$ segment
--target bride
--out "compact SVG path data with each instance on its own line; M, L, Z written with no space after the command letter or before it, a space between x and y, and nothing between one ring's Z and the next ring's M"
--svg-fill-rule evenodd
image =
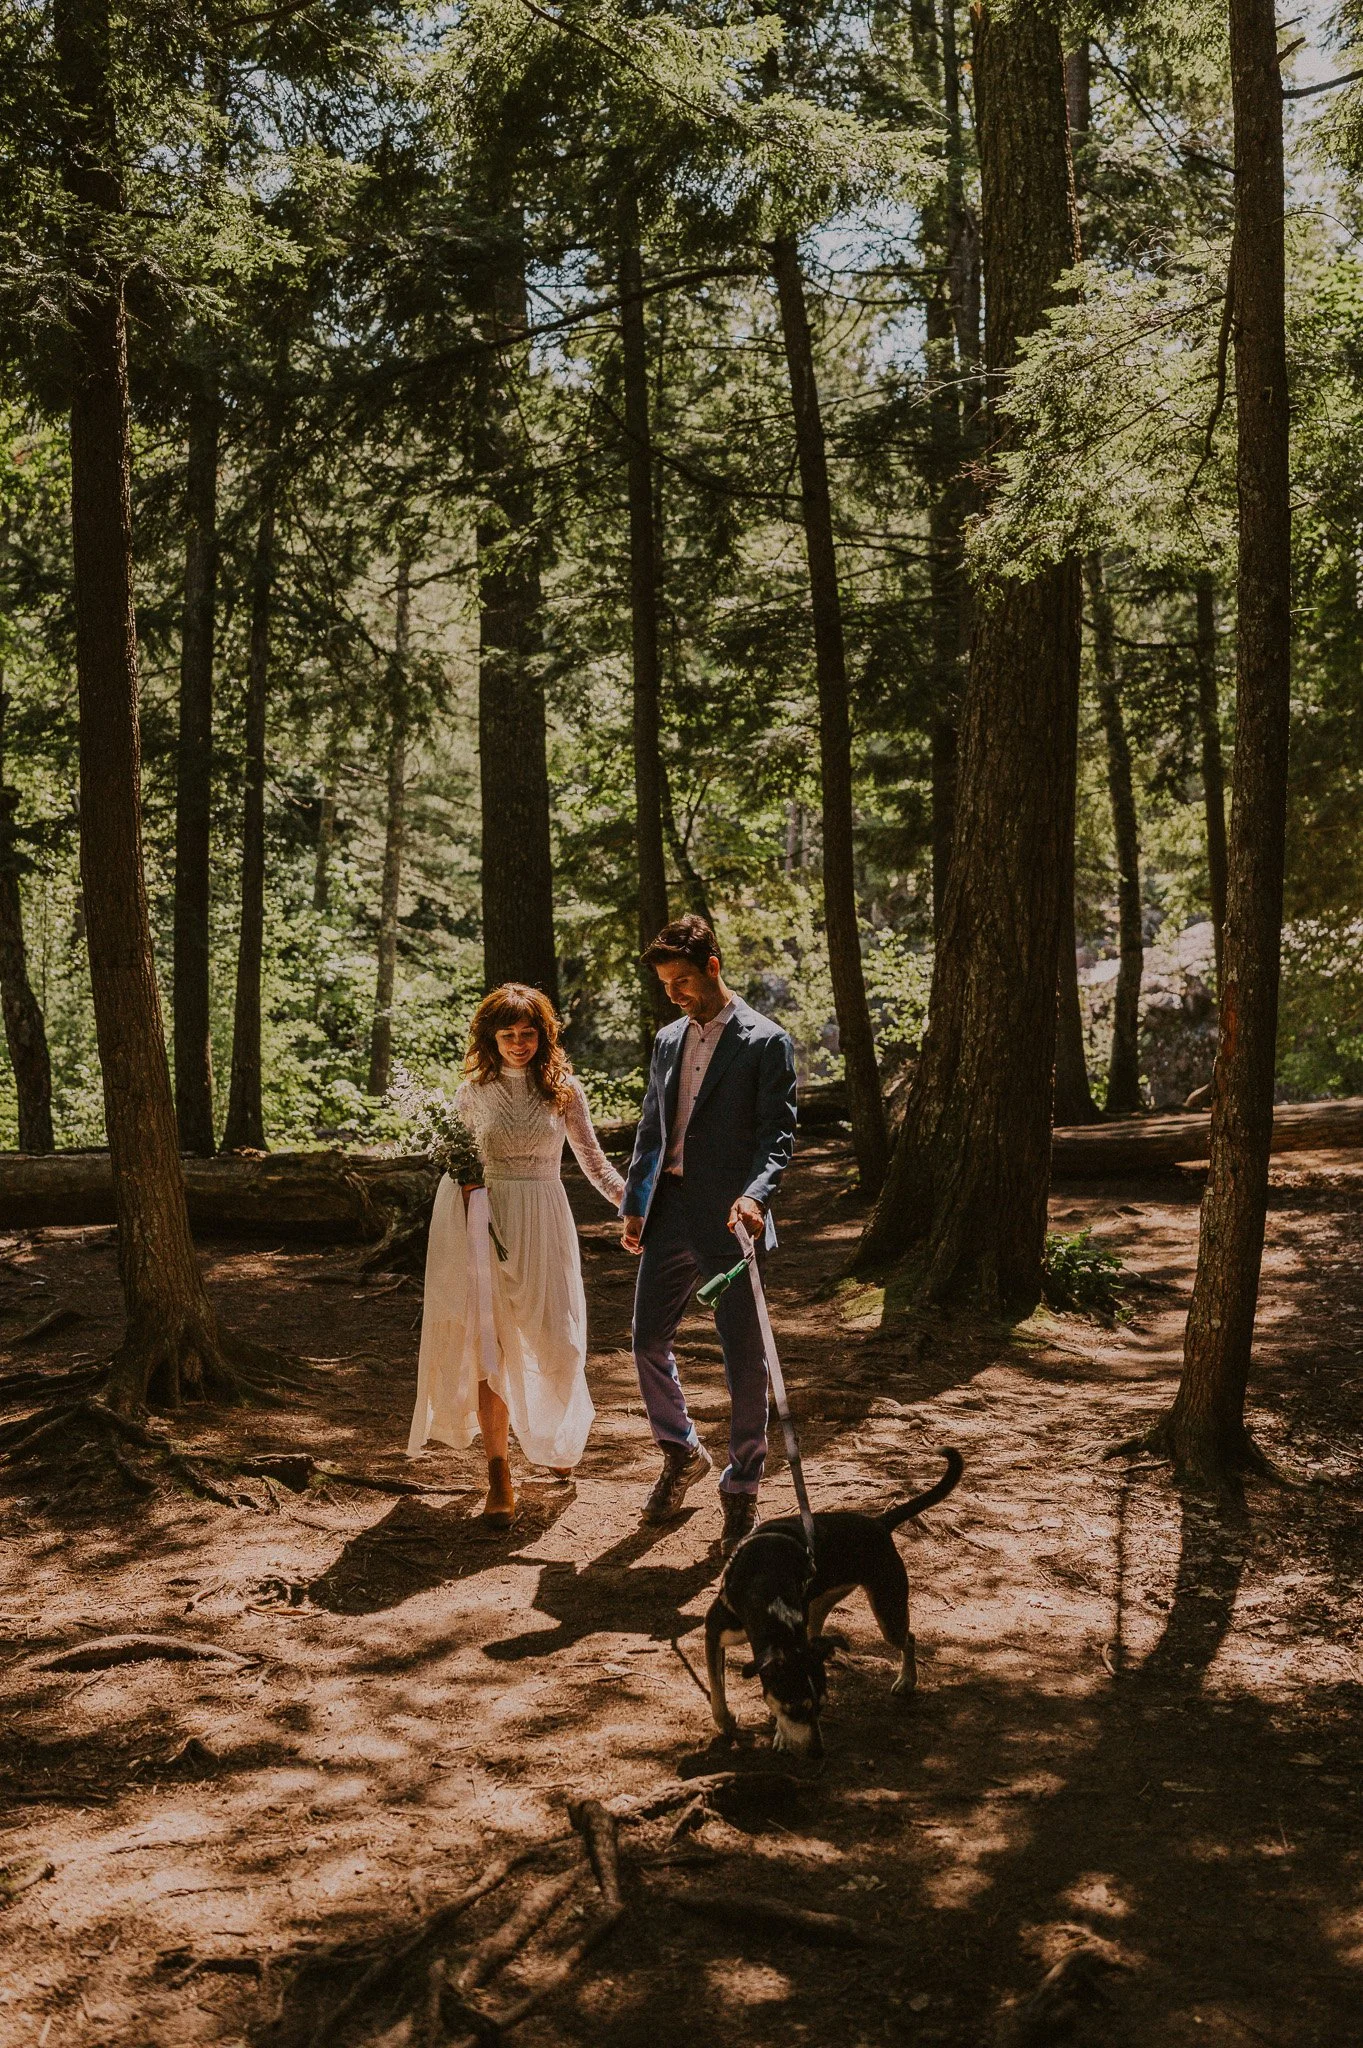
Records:
M486 996L473 1019L464 1081L454 1103L479 1145L487 1193L441 1178L430 1224L417 1393L407 1455L416 1457L430 1438L463 1450L481 1430L489 1471L484 1516L494 1527L509 1527L517 1507L508 1460L509 1425L528 1460L567 1476L581 1456L595 1414L585 1381L586 1311L576 1230L559 1171L565 1135L584 1173L614 1209L625 1186L596 1139L587 1099L558 1040L558 1022L547 998L535 988L509 982Z

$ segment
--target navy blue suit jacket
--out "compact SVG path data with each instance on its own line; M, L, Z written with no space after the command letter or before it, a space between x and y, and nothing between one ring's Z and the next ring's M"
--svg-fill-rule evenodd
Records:
M793 1152L797 1110L794 1048L788 1033L735 996L735 1012L720 1037L693 1106L684 1141L682 1187L688 1225L694 1241L724 1256L735 1248L726 1226L730 1207L741 1196L749 1196L768 1211L764 1242L770 1247L776 1240L769 1205ZM670 1124L676 1108L680 1058L690 1019L683 1017L664 1027L656 1037L649 1077L620 1214L648 1218L666 1157Z

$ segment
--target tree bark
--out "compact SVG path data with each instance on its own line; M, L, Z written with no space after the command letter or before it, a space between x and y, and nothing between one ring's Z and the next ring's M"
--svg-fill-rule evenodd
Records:
M9 698L0 683L0 998L7 1046L15 1078L19 1150L26 1154L49 1153L54 1144L51 1104L51 1068L43 1014L28 977L19 877L20 867L15 828L17 791L3 782L3 741Z
M622 203L619 272L629 520L633 706L633 751L638 881L638 933L641 951L669 920L662 794L658 554L654 522L654 486L642 269L637 203L631 193ZM643 969L643 985L655 1031L672 1011L654 972Z
M215 1146L210 997L210 900L214 631L218 545L216 512L220 401L213 371L197 368L189 402L186 492L187 537L181 650L177 763L173 1030L177 1122L181 1149L202 1156L211 1156Z
M671 792L669 775L664 763L662 770L660 791L664 831L682 887L687 908L704 919L713 929L714 923L704 879L694 864L687 837L678 827Z
M1236 199L1234 305L1239 553L1235 775L1230 836L1219 1048L1214 1072L1208 1185L1202 1207L1198 1263L1186 1331L1182 1380L1158 1439L1190 1477L1224 1486L1243 1468L1263 1464L1243 1421L1262 1253L1272 1130L1287 802L1291 633L1291 513L1289 483L1289 422L1284 303L1284 176L1281 90L1273 0L1229 0Z
M1096 693L1106 742L1107 770L1117 861L1119 968L1113 1003L1113 1029L1106 1107L1109 1114L1125 1115L1141 1109L1139 1042L1140 1000L1143 971L1143 937L1138 826L1130 751L1116 669L1111 601L1105 586L1101 556L1090 554L1085 567L1093 616Z
M1199 725L1210 904L1214 932L1215 966L1218 994L1222 986L1227 880L1227 849L1224 782L1217 669L1217 634L1214 585L1210 574L1204 571L1197 580L1196 597Z
M390 723L387 762L387 806L379 930L375 1006L372 1028L368 1092L376 1096L385 1094L390 1084L392 1049L392 1009L395 986L401 884L406 835L406 776L411 558L404 553L398 564L393 670L390 694Z
M335 835L337 795L334 775L328 770L327 781L320 800L317 839L315 848L312 905L315 912L324 913L329 907L330 859Z
M1072 841L1063 884L1057 987L1058 997L1053 1119L1055 1125L1072 1126L1094 1122L1100 1117L1090 1089L1077 965L1074 862Z
M266 740L271 621L275 567L275 483L271 467L267 477L252 566L252 594L246 706L240 913L229 1102L221 1150L265 1149L262 1091L262 979L264 948Z
M954 829L960 700L970 639L970 589L964 566L963 529L974 495L965 467L967 451L974 441L976 405L966 381L978 367L980 299L978 236L965 201L959 58L955 30L956 0L941 0L940 43L946 147L941 226L925 218L925 242L941 239L943 287L926 302L929 367L934 383L931 418L934 484L929 514L930 584L933 624L933 709L929 735L932 820L933 938L940 929Z
M929 579L932 626L933 704L929 736L932 814L932 877L934 934L940 927L953 837L957 756L957 728L963 661L968 645L963 543L964 487L961 475L963 448L952 313L945 295L936 291L926 304L927 361L933 385L930 411L933 473L929 516Z
M505 206L498 210L502 238L473 281L473 296L485 340L474 398L472 461L482 500L477 522L480 629L479 725L485 978L490 987L511 979L539 987L557 1004L558 972L554 938L550 800L541 632L541 548L531 451L520 423L507 353L520 345L527 325L523 245L518 212Z
M128 389L123 280L102 249L102 234L123 211L110 80L108 0L59 0L53 15L58 75L69 122L61 168L67 194L78 209L77 258L82 283L70 306L71 418L71 501L80 768L81 870L94 1010L111 1158L126 1327L112 1366L108 1397L115 1409L132 1413L152 1396L175 1405L187 1391L215 1392L225 1377L216 1320L193 1254L180 1168L177 1128L150 930L142 853L137 641L133 604Z
M886 1124L862 965L855 887L851 729L845 651L825 445L809 321L795 237L783 234L773 243L773 262L792 400L812 607L819 704L822 794L824 907L835 1008L848 1090L854 1148L862 1187L875 1194L883 1180L887 1153Z
M932 1300L973 1292L986 1308L1030 1310L1041 1295L1057 1016L1057 969L1074 819L1080 615L1079 564L1067 561L1025 582L1010 579L978 594L960 737L955 836L922 1055L884 1191L857 1258L865 1266L921 1246L923 1292ZM987 368L995 387L1015 360L1019 338L1035 330L1078 251L1061 52L1054 22L1036 0L1017 0L999 20L985 6L977 17L974 73L983 212Z

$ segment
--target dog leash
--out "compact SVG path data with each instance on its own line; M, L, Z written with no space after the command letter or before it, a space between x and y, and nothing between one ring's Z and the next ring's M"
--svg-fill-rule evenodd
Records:
M744 1256L733 1268L712 1277L697 1290L697 1301L712 1310L728 1287L746 1271L751 1284L763 1346L765 1364L780 1420L811 1568L816 1566L814 1521L804 1477L802 1460L768 1309L754 1242L740 1219L732 1226Z

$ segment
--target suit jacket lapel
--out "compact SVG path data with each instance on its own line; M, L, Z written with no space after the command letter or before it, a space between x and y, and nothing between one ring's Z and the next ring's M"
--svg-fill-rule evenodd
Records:
M692 1108L692 1120L699 1113L724 1071L734 1058L744 1035L743 1013L736 1007L734 1016L729 1020L714 1051Z
M672 1039L665 1052L668 1068L663 1082L662 1097L664 1125L663 1140L663 1153L665 1157L676 1113L682 1048L689 1025L688 1020L682 1020L682 1032Z

